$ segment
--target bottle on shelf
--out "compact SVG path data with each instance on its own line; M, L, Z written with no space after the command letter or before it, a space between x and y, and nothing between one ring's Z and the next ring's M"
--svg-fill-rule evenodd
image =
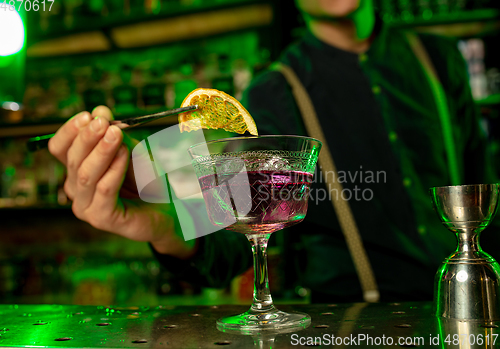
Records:
M430 20L433 16L433 12L431 4L431 0L417 0L416 7L416 16L420 19L426 20Z
M382 15L383 21L389 23L395 21L399 19L399 14L397 9L396 2L392 0L380 0L380 2L377 7L379 8Z
M146 84L142 88L141 92L142 102L145 109L150 109L152 110L166 107L166 87L164 71L162 67L158 64L150 68L148 71L149 72Z
M194 73L194 64L188 61L186 61L180 66L179 71L180 75L177 81L174 83L175 107L180 107L185 97L192 91L197 88L198 88L198 84L195 78Z
M458 46L463 56L467 63L469 75L469 82L474 99L479 100L488 96L488 87L485 68L484 59L485 50L484 49L484 41L480 39L469 39L467 40L461 40Z
M132 76L133 72L133 68L129 65L124 65L120 70L119 74L121 79L122 84L114 87L112 93L114 101L114 112L118 115L125 115L134 113L137 109L138 95L138 89L131 85Z
M233 77L234 85L234 97L241 100L244 91L250 83L252 78L252 72L247 61L243 59L237 59L234 63Z
M90 88L84 91L82 96L85 106L85 110L91 111L96 107L100 105L106 105L106 94L104 90L100 87L102 82L104 78L104 72L100 68L94 67L92 70L90 78Z
M450 10L450 0L434 0L434 4L433 2L434 8L434 13L442 18L446 18L444 17L449 14Z
M400 18L405 22L412 22L414 19L414 12L415 14L414 3L410 0L398 0L398 11L400 15Z
M213 88L224 92L234 97L234 83L232 74L231 69L231 60L227 54L220 54L218 61L219 73L218 77L214 78L212 82L212 86Z

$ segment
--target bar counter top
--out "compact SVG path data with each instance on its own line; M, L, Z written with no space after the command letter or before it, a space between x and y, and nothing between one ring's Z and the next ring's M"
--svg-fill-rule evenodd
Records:
M345 347L349 346L386 348L393 347L446 348L500 348L500 337L497 341L499 322L441 319L434 316L432 302L414 302L410 303L375 303L292 305L278 305L279 310L307 312L312 317L311 326L292 333L267 333L260 335L244 335L219 332L216 327L216 320L220 317L248 311L249 306L224 305L218 306L174 306L138 307L60 305L0 305L0 347L13 348L30 347L77 348L229 348L262 348Z

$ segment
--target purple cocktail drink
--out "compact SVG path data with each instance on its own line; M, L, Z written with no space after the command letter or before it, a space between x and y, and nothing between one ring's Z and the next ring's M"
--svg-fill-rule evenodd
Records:
M303 220L306 214L310 187L312 180L312 174L298 171L252 171L246 173L248 180L231 181L232 178L238 178L238 174L232 173L215 174L203 176L199 180L204 199L209 211L209 218L213 224L223 226L227 229L242 233L258 233L267 234L298 223ZM237 208L250 204L249 210L243 215L239 213ZM251 191L245 190L241 191L237 190L242 186L249 187Z
M232 331L251 333L266 331L287 332L307 327L311 320L309 315L301 313L287 313L279 310L274 307L269 287L267 271L267 246L270 233L301 222L306 214L310 187L316 163L321 146L320 142L312 138L295 136L264 136L262 137L239 137L199 144L189 148L195 170L200 184L211 223L222 228L245 234L252 247L254 266L254 296L251 308L246 313L221 318L217 322L218 329L225 332Z

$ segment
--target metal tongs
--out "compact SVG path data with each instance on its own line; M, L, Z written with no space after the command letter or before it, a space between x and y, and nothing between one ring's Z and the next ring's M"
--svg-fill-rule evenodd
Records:
M157 113L148 115L135 117L119 120L109 120L110 125L114 125L123 130L129 128L144 124L162 118L166 116L173 115L197 109L199 105L193 105L185 107L173 109L162 112ZM33 152L47 147L49 140L56 134L55 133L51 134L30 138L27 142L27 146L28 150Z

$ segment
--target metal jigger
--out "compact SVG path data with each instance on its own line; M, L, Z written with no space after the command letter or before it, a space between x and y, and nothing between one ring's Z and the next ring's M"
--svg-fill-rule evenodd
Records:
M438 335L429 335L429 348L452 349L498 349L498 344L496 339L498 336L498 326L491 322L486 322L474 320L451 319L440 317L436 319L436 326L438 329Z
M499 291L500 269L499 264L488 254L482 251L479 242L480 232L486 228L492 220L497 210L499 184L479 184L475 185L452 186L431 188L430 191L434 207L444 225L456 234L458 241L458 249L445 260L435 276L434 303L437 316L454 319L486 320L487 321L500 320L500 295Z

